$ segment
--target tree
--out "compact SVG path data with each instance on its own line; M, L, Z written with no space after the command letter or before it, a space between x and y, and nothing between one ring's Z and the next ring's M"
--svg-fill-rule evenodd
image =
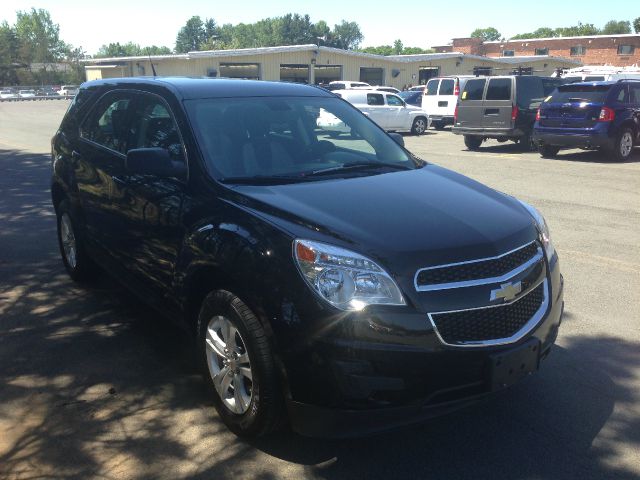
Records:
M628 21L622 21L610 20L604 26L601 33L606 35L619 34L627 34L631 33L631 23Z
M357 48L364 38L359 26L356 22L349 22L344 20L339 24L335 25L331 35L332 39L332 47L348 50L358 49Z
M32 8L30 12L24 11L18 11L15 27L16 36L19 46L19 55L22 60L27 63L33 63L33 62L46 64L53 63L60 61L64 56L67 46L59 37L59 25L53 22L48 11L41 9Z
M633 25L635 33L640 33L640 16L633 21Z
M366 47L360 50L361 52L365 53L369 53L379 55L387 56L394 55L407 55L424 54L433 53L433 50L429 49L424 49L417 47L404 47L400 50L398 50L398 42L402 43L400 40L396 40L393 46L389 45L373 46Z
M393 50L395 55L401 55L404 49L402 41L400 39L396 39L398 40L395 40L393 46Z
M558 36L555 29L547 27L541 27L532 32L528 33L519 34L510 38L513 39L520 39L541 38L552 38Z
M502 36L498 30L493 27L488 27L486 28L478 28L471 33L471 38L480 38L484 41L493 41L500 40Z
M192 16L179 31L176 38L176 44L175 49L176 53L185 53L192 51L199 50L201 46L207 41L206 35L205 24L199 16Z
M579 21L578 25L574 26L557 28L555 31L558 37L581 36L600 35L601 31L596 27L592 24L583 24Z

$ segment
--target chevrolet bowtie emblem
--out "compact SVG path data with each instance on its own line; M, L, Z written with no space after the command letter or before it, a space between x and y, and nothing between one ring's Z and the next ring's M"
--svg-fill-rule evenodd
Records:
M509 283L501 284L501 288L493 290L492 289L490 299L492 301L502 299L506 302L509 302L515 299L522 290L522 284L520 281L515 283Z

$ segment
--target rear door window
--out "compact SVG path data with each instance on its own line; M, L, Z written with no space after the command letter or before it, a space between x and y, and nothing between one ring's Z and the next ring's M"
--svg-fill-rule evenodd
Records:
M486 79L472 79L467 82L461 95L461 101L476 100L482 100L482 97L486 82Z
M445 79L441 81L439 93L441 95L453 95L454 89L454 85L455 83L453 79Z
M118 92L107 93L97 104L93 111L82 124L80 131L81 137L118 153L125 154L127 149L127 136L128 129L127 125L129 108L132 103L132 94L128 92Z
M438 90L438 87L440 80L434 79L433 80L429 80L425 89L425 95L436 95Z
M512 83L511 78L499 78L497 79L490 79L489 84L487 89L486 100L511 100L511 93Z
M559 86L556 92L553 93L550 99L550 102L559 103L573 103L578 102L603 103L611 87L610 85L591 85L569 84Z
M380 106L380 105L384 106L385 103L383 94L367 94L367 104L373 106Z
M632 104L636 105L640 105L640 85L636 85L633 84L629 85L629 102Z

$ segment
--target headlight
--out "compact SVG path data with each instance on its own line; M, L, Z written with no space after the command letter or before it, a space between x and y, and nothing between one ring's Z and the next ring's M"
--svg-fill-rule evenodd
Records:
M351 251L327 244L306 240L294 240L294 258L306 282L315 292L332 305L343 310L360 310L369 305L375 304L382 305L402 305L406 304L399 289L394 281L383 269L370 259Z
M552 259L555 249L551 240L549 228L544 218L540 212L534 207L525 202L518 200L528 211L534 219L538 228L543 245L548 261Z

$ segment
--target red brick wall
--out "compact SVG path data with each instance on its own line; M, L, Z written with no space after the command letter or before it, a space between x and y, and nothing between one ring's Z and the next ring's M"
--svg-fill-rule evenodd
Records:
M483 49L483 43L482 39L476 38L454 38L453 41L452 50L463 53L468 54L479 55L483 55L482 51Z
M552 56L569 57L579 60L586 65L602 65L627 66L635 64L640 65L640 34L629 37L592 37L568 39L558 38L533 41L525 39L501 42L491 42L477 45L473 44L478 50L477 54L493 57L501 56L503 50L514 50L515 56L526 56L535 55L535 48L548 48L548 54ZM478 40L476 39L453 39L453 50L468 53L477 53L459 49L467 47L468 43L464 40ZM633 55L617 55L618 45L631 45L635 47ZM579 45L586 47L586 54L582 56L570 56L570 48Z

